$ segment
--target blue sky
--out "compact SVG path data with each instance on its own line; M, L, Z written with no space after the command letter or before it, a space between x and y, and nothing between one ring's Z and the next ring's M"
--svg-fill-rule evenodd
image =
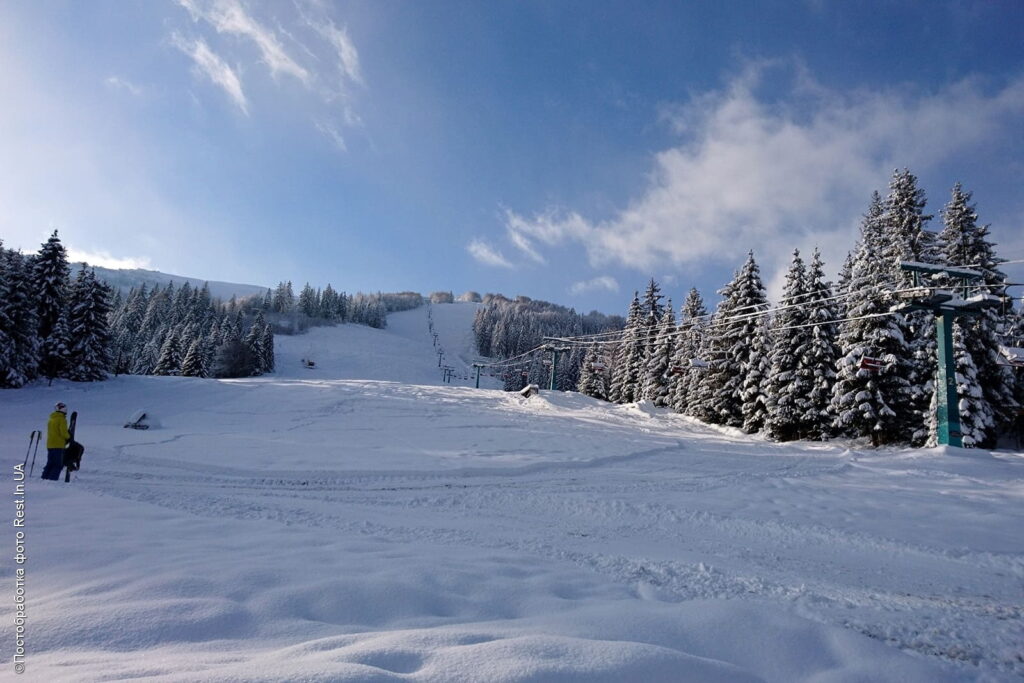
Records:
M55 227L76 256L101 265L141 266L195 277L269 285L285 279L351 291L444 290L524 294L590 310L623 313L633 292L653 275L678 305L691 285L710 299L752 248L774 290L793 249L821 248L833 273L852 244L872 189L884 192L894 167L908 167L919 176L936 219L955 181L974 191L981 220L990 224L1004 258L1024 258L1024 2L1002 2L466 2L170 0L141 3L50 1L0 4L0 235L6 246L34 251Z

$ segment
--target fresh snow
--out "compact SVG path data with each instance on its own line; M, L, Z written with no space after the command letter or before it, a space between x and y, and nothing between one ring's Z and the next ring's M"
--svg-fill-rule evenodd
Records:
M268 288L256 285L204 280L144 269L111 269L88 264L88 268L94 271L99 279L125 294L133 288L138 288L144 285L151 290L156 287L165 288L169 282L174 284L175 288L180 288L186 283L195 288L202 288L205 284L209 289L211 296L226 301L233 297L240 298L264 295ZM72 279L83 266L81 262L69 263Z
M709 427L646 403L614 406L573 393L547 392L528 399L458 380L443 385L424 308L390 315L386 331L347 324L277 339L277 374L244 380L122 376L103 383L58 383L0 392L0 428L9 493L31 429L40 429L57 399L80 411L78 437L87 449L73 483L40 481L44 450L26 487L27 673L18 680L285 681L1010 681L1024 676L1022 597L1024 577L1024 460L1019 453L956 450L861 450L849 444L772 443L730 429ZM465 370L474 358L469 333L475 304L432 306L447 363ZM10 674L14 639L13 602L8 598L0 624L0 645ZM13 528L0 570L10 598L14 588ZM140 409L155 421L149 431L123 429L124 419Z

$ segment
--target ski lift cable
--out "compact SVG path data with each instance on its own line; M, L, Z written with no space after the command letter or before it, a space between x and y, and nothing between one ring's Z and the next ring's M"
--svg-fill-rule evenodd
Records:
M829 301L861 295L859 291L825 298L820 300L765 309L748 314L720 316L715 320L715 313L692 319L707 318L713 318L712 323L701 327L702 331L715 329L731 323L754 319L787 309L805 307ZM626 333L625 329L607 333L599 333L592 335L581 335L573 337L549 337L548 339L569 343L584 342L596 342L598 337L613 335L615 337L599 341L603 344L616 343L622 341ZM661 333L654 333L635 338L635 341L651 341L658 338ZM917 287L891 290L885 292L890 295L908 291L916 291ZM676 336L686 333L690 328L680 328L669 336ZM813 324L828 324L822 322Z
M750 318L755 318L766 314L794 308L798 308L810 305L857 296L861 292L849 292L808 302L778 306L737 316L720 317L703 329L709 329L725 323ZM625 333L623 329L589 335L579 335L571 337L551 337L551 339L562 340L584 340L595 339L602 336L609 337L613 336L620 337ZM687 325L691 321L715 318L718 313L713 312L701 316L697 316L686 321ZM733 309L730 313L759 307L767 304L754 304ZM889 284L880 286L894 286L894 282ZM891 293L896 293L903 290L895 290Z
M848 298L860 295L861 291L855 291L819 299L809 302L788 304L762 310L740 316L721 317L702 329L712 329L720 325L744 319L751 319L779 311ZM569 342L577 340L585 341L597 339L601 337L607 337L609 343L621 340L625 330L614 330L588 335L578 335L570 337L548 337L553 340ZM1009 287L1024 286L1024 283L1004 283L993 284L972 284L971 289ZM686 323L699 320L716 318L717 313L714 312L688 319ZM762 306L764 304L754 304L733 309L732 313ZM891 290L888 294L895 294L908 291L914 291L917 287ZM784 297L780 301L794 300L815 294L808 293L794 297ZM898 286L898 282L879 285L880 287L891 287ZM645 341L658 337L654 335L653 337L644 337Z
M511 367L517 365L516 360L532 354L539 350L542 350L547 344L543 344L519 355L491 363L480 363L478 364L484 367Z
M849 318L834 319L830 320L783 327L779 328L774 328L775 331L810 327L848 322L895 315L899 312L897 311L886 311L882 312ZM611 342L579 342L578 346L586 347L591 346L600 346Z
M808 304L798 304L772 309L768 309L755 313L738 316L725 316L701 328L702 332L716 329L732 323L755 319L777 311L797 307L804 306ZM599 346L618 343L624 340L625 331L618 331L619 337L613 339L597 340L585 337L563 338L548 337L548 339L581 346ZM812 327L818 325L836 324L856 319L837 319L825 321L819 321L800 325L806 327ZM661 337L660 333L642 335L630 341L645 342L653 341ZM918 286L903 289L889 290L884 293L889 295L918 290ZM668 336L673 337L687 333L689 328L677 329L677 331ZM774 329L792 329L799 326L794 326ZM855 292L845 296L858 295L862 292ZM876 313L868 317L877 317ZM893 313L885 313L886 316ZM808 302L813 304L819 302Z
M796 308L810 304L816 304L855 296L859 292L850 292L842 294L815 300L811 302L788 304L746 314L753 318L761 315L791 308ZM574 339L592 339L600 337L607 337L620 336L624 333L622 329L587 335L578 335L571 337L551 337L551 339L563 340ZM686 321L687 325L692 321L714 318L718 313L713 312L691 318ZM753 304L732 309L731 313L757 308L766 304ZM784 297L779 301L787 301L812 296L818 292L813 292L793 297ZM735 316L723 320L733 320L739 318Z

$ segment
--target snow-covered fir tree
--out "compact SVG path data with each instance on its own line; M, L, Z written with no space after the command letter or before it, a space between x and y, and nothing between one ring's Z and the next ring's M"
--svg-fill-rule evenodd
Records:
M1004 323L1001 308L984 309L976 316L959 318L957 322L965 352L957 357L957 378L965 446L969 444L966 435L971 432L971 445L995 447L997 427L1011 422L1018 408L1013 389L1013 377L1002 364L999 353L1000 333ZM981 292L999 296L1005 293L1006 275L998 269L1001 261L995 254L995 245L990 241L988 225L979 225L976 208L971 204L972 193L965 191L958 182L952 190L951 199L942 212L944 225L939 240L943 261L951 265L966 266L983 274Z
M831 436L833 417L829 411L836 377L836 367L840 354L838 343L838 325L834 321L841 319L835 308L836 299L828 282L825 278L824 266L820 253L816 248L807 274L806 297L806 324L812 325L809 340L799 363L799 370L810 382L810 389L806 396L800 421L802 438L821 440Z
M645 364L651 354L662 318L662 306L661 301L663 297L660 286L652 277L648 284L641 302L643 324L646 328L642 336L646 337L644 359Z
M295 306L295 299L291 281L279 283L274 294L272 307L275 312L280 313L291 313Z
M172 329L165 338L160 350L159 358L151 373L155 375L167 376L180 374L181 367L184 351L182 347L181 336L177 331Z
M72 288L70 298L70 308L68 318L70 345L68 356L68 377L75 381L97 381L106 379L111 362L110 357L111 336L109 326L111 292L109 287L97 279L94 272L83 265Z
M672 375L671 390L671 406L675 412L687 413L690 402L690 396L696 392L696 387L704 370L698 367L694 369L693 362L701 360L701 347L703 336L703 330L706 325L707 311L699 291L695 288L691 288L681 309L678 330L676 350L673 361L673 366L683 371Z
M36 256L33 265L33 274L38 322L38 335L40 346L39 372L49 379L66 375L68 368L69 340L67 336L69 330L67 322L69 271L66 252L55 230Z
M319 317L320 311L320 303L321 295L307 282L300 293L298 303L298 307L300 311L310 318L315 318Z
M30 265L20 252L0 248L0 387L20 387L36 377L40 345L37 333L38 326L35 301L32 294Z
M632 403L640 398L640 387L641 374L645 359L647 325L645 312L640 303L638 292L636 292L630 307L625 327L615 354L615 361L609 389L609 400L618 403Z
M670 298L662 311L662 320L657 328L657 332L646 363L646 369L642 394L644 399L651 401L655 406L664 407L670 405L670 380L677 338L675 314Z
M603 399L607 398L603 363L599 361L598 346L590 346L587 352L581 368L577 389L580 393L594 398Z
M862 225L861 241L851 272L846 321L841 324L839 338L840 356L831 404L835 431L852 436L869 436L874 446L902 442L916 426L912 414L905 409L912 397L907 367L912 361L899 317L890 313L889 292L892 268L881 256L885 245L881 221L877 220L878 211L869 210ZM861 366L865 358L881 360L881 368L876 370Z
M749 358L740 392L740 398L742 402L743 430L748 433L756 433L764 427L769 414L768 397L766 384L771 367L771 355L773 344L769 317L765 315L758 318L753 337L750 341Z
M811 388L812 378L808 370L801 362L808 350L811 329L805 325L808 321L807 294L807 272L799 251L795 250L786 278L783 294L778 311L775 316L775 332L770 352L770 364L765 381L765 391L768 396L768 416L765 422L766 432L771 439L784 441L800 438L801 419L806 409L806 402Z
M149 293L145 284L137 289L133 288L118 307L113 310L111 326L112 342L111 356L114 362L113 371L118 374L131 372L138 356L137 342L142 330L149 298Z
M193 339L188 348L181 366L181 375L187 377L207 377L209 373L207 365L203 340L197 337Z
M761 280L759 267L751 250L747 260L731 282L719 292L723 297L710 326L708 368L701 400L708 403L696 408L697 414L706 416L708 421L742 428L744 422L742 392L746 377L752 366L752 341L757 333L760 318L768 308L765 290Z
M911 286L913 276L899 267L899 260L937 264L941 257L938 247L937 235L925 229L932 216L924 213L926 203L924 191L918 187L917 178L907 169L894 171L880 221L882 228L882 256L890 271L890 279L895 288ZM902 351L906 357L897 366L904 372L910 388L910 401L893 407L911 431L913 443L922 444L927 436L926 422L936 359L936 348L934 315L928 311L914 311L895 316L906 344Z

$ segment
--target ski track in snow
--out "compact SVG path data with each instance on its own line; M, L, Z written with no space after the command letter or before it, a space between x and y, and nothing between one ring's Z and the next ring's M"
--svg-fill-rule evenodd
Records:
M457 557L509 557L553 567L570 566L608 581L640 601L666 605L748 602L866 636L933 665L954 679L1009 680L1024 676L1023 460L1018 457L919 451L859 452L843 445L770 443L732 430L715 428L645 406L609 406L571 393L531 398L440 384L429 339L423 310L392 315L393 327L385 332L355 328L314 331L314 338L280 339L277 376L228 382L126 377L103 384L31 389L2 395L20 425L62 390L82 409L81 440L92 440L74 487L79 495L159 508L203 520L253 522L393 547L430 547ZM438 638L446 653L496 647L499 638L438 630L428 637L421 631L381 650L365 649L396 632L384 625L372 640L292 639L307 659L322 651L349 652L353 681L415 674L425 680L444 680L453 669L433 670L417 639ZM582 679L640 680L647 665L658 680L664 654L645 651ZM462 331L469 309L434 306L436 325L461 362L472 360ZM120 429L120 415L141 404L160 417L160 427L142 432ZM196 678L264 655L227 653L219 660L209 653L193 674ZM220 639L247 632L245 616L230 612L208 627ZM683 669L705 679L742 680L747 671L714 669L690 660ZM387 370L379 380L359 377L407 362L424 384L399 383ZM592 589L567 582L555 590L556 598L586 605ZM311 379L293 360L316 346L320 375ZM170 677L169 667L132 665L119 675ZM524 651L556 647L576 653L584 644L523 641ZM388 366L386 335L411 356ZM112 589L101 582L68 595L72 601ZM481 678L530 678L513 668ZM96 653L81 658L82 673L103 659ZM14 421L3 419L0 434L13 441ZM75 671L73 657L55 664L57 671ZM753 673L767 680L787 680L767 669ZM332 333L349 345L331 346Z

